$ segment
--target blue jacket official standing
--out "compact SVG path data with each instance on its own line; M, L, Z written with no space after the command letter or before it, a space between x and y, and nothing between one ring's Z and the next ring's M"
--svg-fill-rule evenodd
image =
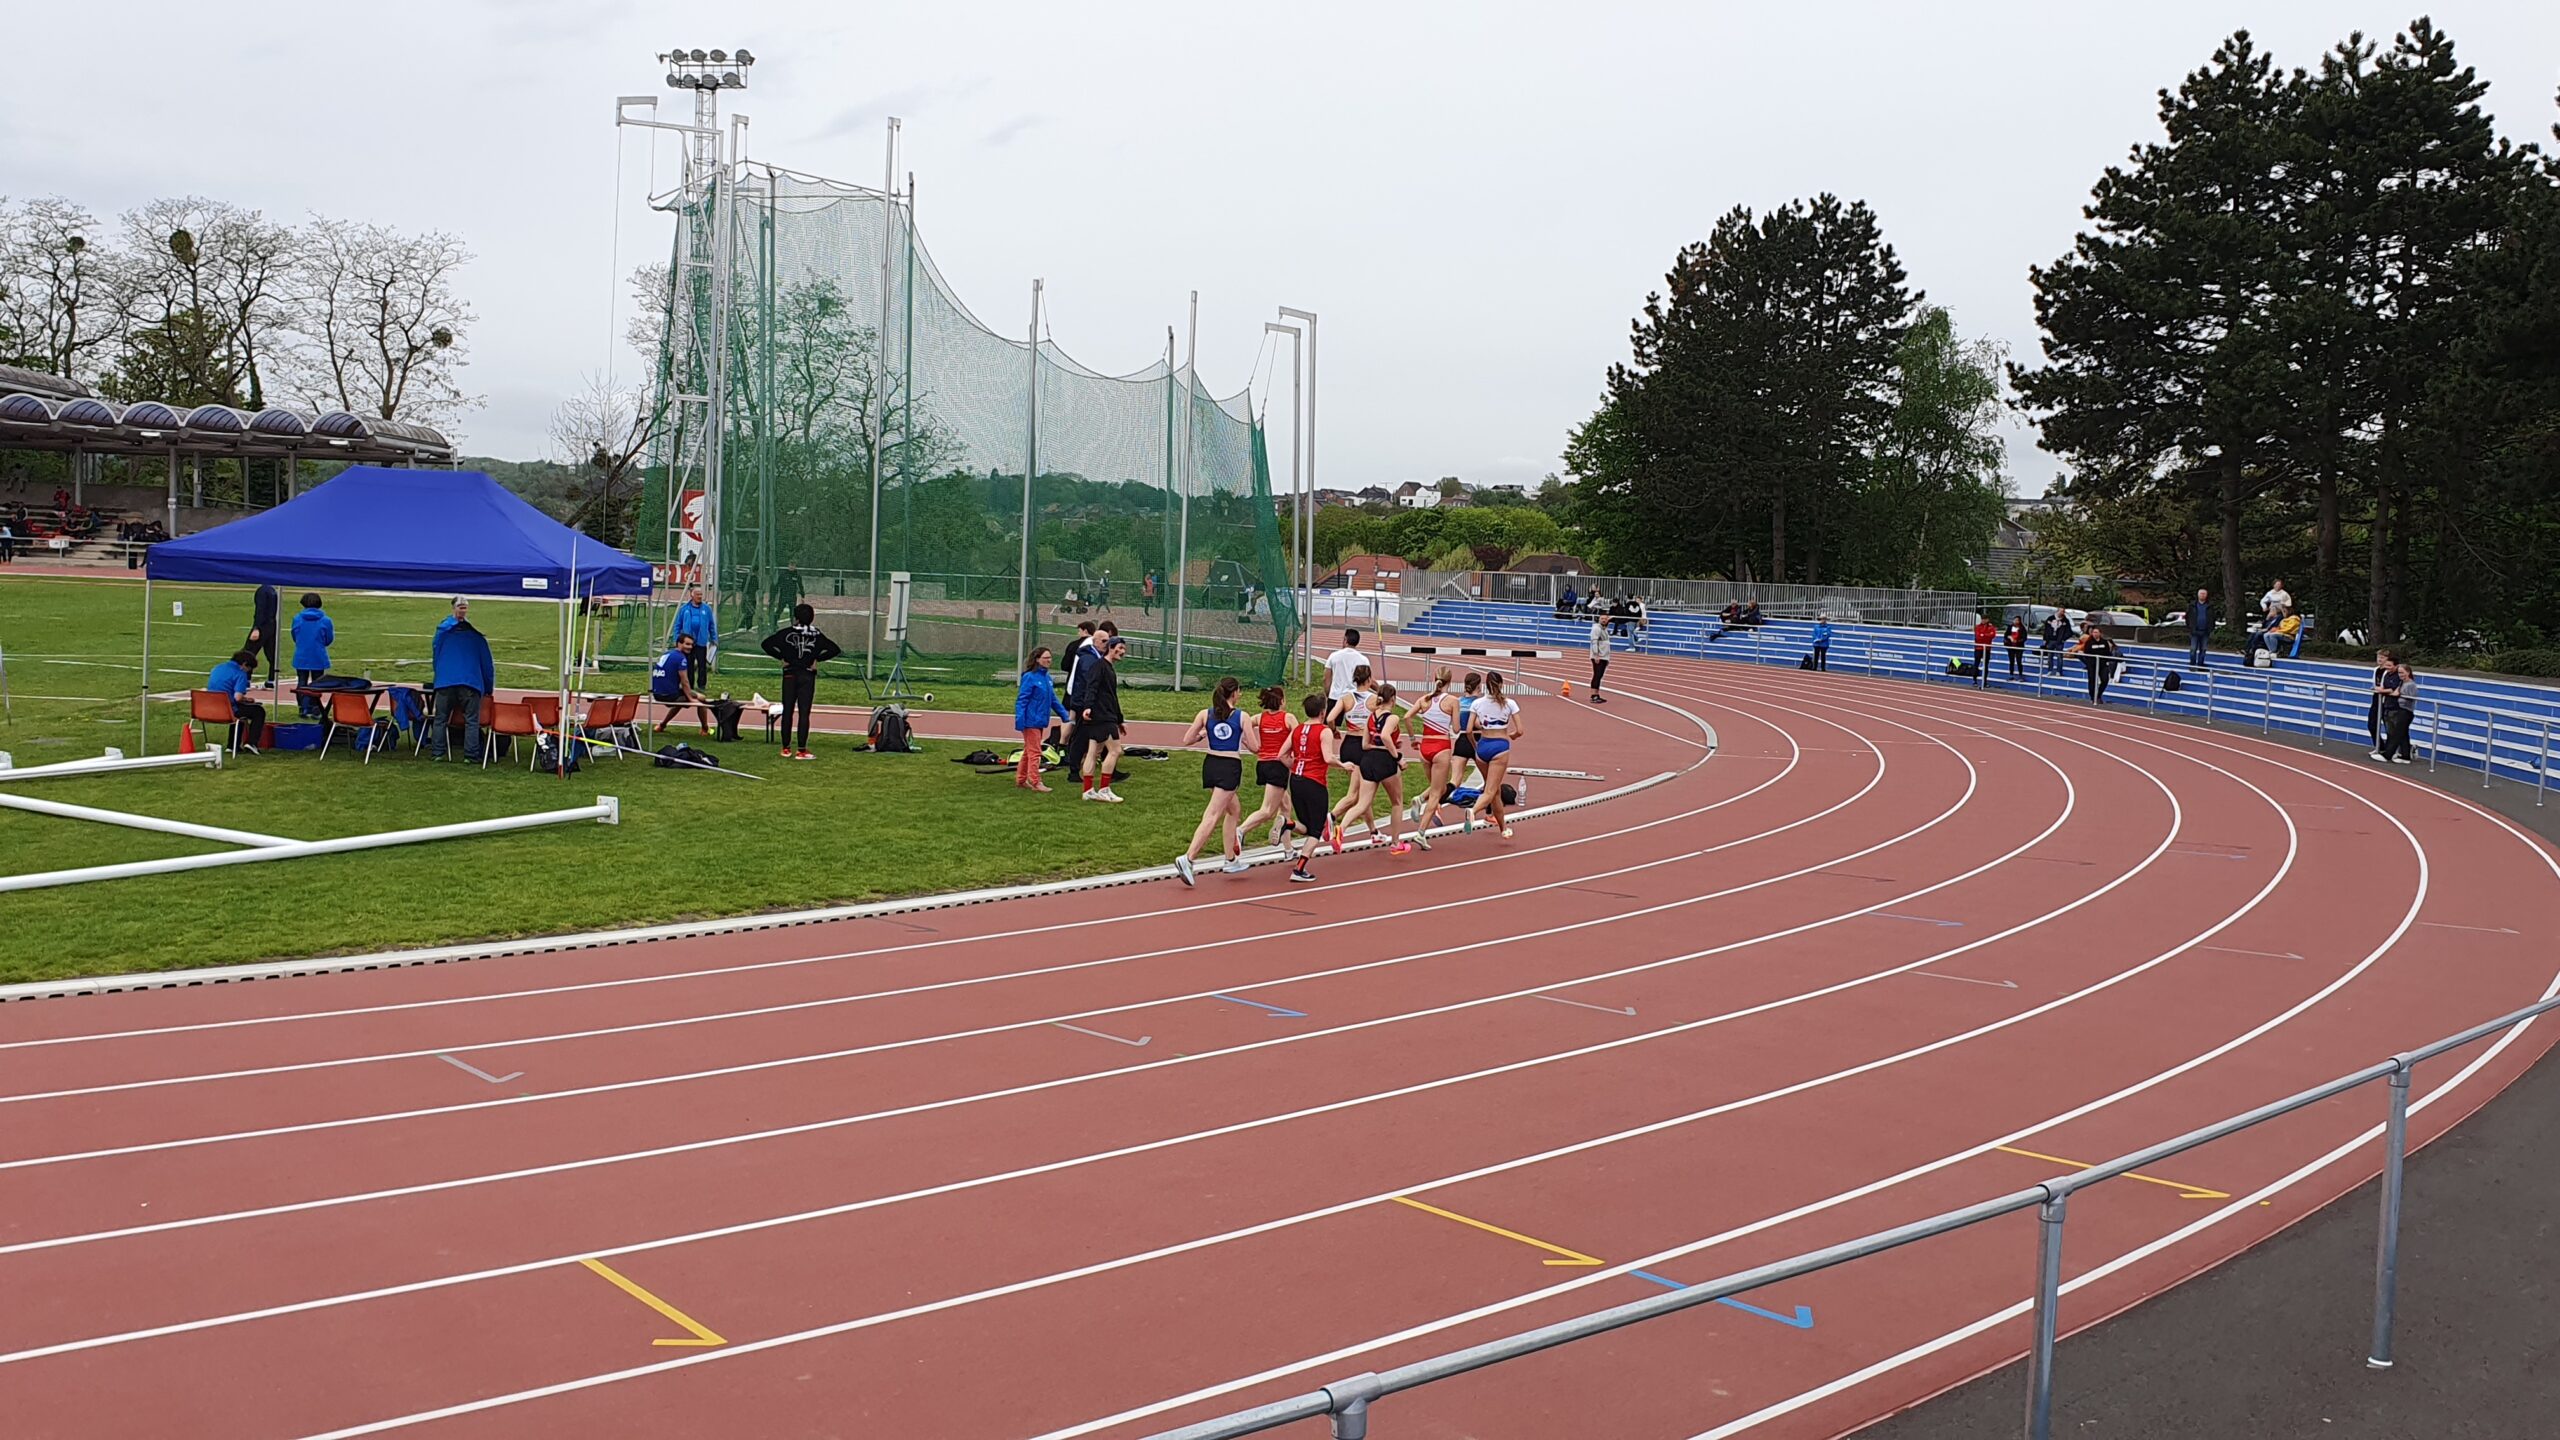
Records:
M676 612L668 640L671 650L680 640L690 637L694 642L690 663L690 679L697 691L706 685L709 665L719 635L714 611L703 599L699 586L689 590L687 601Z
M292 621L293 661L299 686L307 687L324 678L331 664L329 650L334 641L334 624L322 608L322 597L316 593L306 593L302 598L302 608ZM303 692L298 695L300 713L308 717L318 714L321 708L319 698Z
M430 728L431 751L436 760L447 758L449 727L458 719L464 730L464 751L466 759L479 759L482 741L480 717L484 698L494 690L494 663L487 640L468 620L469 600L457 597L452 603L452 613L438 625L432 644L435 711Z

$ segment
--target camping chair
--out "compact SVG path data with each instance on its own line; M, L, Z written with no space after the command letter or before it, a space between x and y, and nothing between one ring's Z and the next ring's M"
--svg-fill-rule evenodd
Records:
M350 729L364 734L363 747L368 765L375 745L370 732L375 728L375 717L370 697L360 692L336 691L328 696L322 757L326 755L336 733L342 729Z
M491 700L484 723L482 767L484 771L500 737L521 738L527 741L528 769L532 764L532 741L540 729L531 706L525 703Z
M239 722L230 694L209 690L192 690L190 694L190 720L210 727L218 725L229 729L228 747L236 753L240 747Z

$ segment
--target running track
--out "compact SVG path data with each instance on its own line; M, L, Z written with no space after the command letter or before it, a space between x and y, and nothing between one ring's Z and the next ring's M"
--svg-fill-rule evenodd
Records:
M2553 993L2560 872L2542 846L2481 809L2372 765L2119 713L1842 676L1625 656L1606 709L1531 695L1520 763L1602 772L1604 783L1539 780L1538 803L1667 775L1632 793L1399 859L1368 851L1319 860L1320 886L1287 886L1278 870L819 925L434 966L0 1005L0 1408L11 1436L1131 1436L1650 1292L1734 1269L2017 1188L2063 1168L2133 1148ZM2018 1352L2033 1221L2020 1216L1750 1297L1764 1314L1716 1305L1381 1404L1381 1436L1833 1436ZM2269 1235L2372 1173L2379 1090L2181 1156L2160 1184L2114 1181L2073 1204L2065 1326L2085 1325ZM2421 1069L2415 1134L2431 1138L2522 1070L2553 1038L2548 1025Z

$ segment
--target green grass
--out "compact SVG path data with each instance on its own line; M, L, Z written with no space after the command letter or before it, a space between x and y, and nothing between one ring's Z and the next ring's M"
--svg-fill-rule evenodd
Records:
M672 921L1106 872L1168 860L1186 842L1203 804L1193 757L1124 764L1123 806L1085 805L1068 789L1037 797L949 760L976 746L926 741L917 755L869 755L823 740L818 763L781 763L759 737L712 747L723 764L766 779L656 769L642 760L596 761L565 781L494 762L487 770L387 753L367 766L342 751L254 756L222 768L45 781L17 788L32 796L312 840L621 799L620 827L581 824L381 850L13 893L1 899L11 943L0 949L0 983L89 974L126 973ZM15 704L0 741L21 766L94 755L110 744L137 754L141 587L121 581L0 578L0 636ZM224 587L154 586L152 685L163 692L195 687L247 630L248 592ZM230 848L114 826L0 810L0 874L113 863ZM331 595L338 672L423 680L428 635L445 610L438 599ZM476 603L473 621L491 636L503 684L548 684L557 611L538 604ZM1011 685L935 680L935 708L1010 712ZM1133 719L1189 719L1203 698L1131 690ZM152 751L174 749L183 706L154 705ZM822 682L821 701L867 703L858 680ZM1130 906L1156 903L1143 892L1119 892Z

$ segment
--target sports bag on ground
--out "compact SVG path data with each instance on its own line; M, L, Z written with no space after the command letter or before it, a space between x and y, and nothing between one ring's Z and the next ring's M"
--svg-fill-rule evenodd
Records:
M892 704L878 707L873 710L868 727L869 746L874 752L893 753L914 753L912 734L905 708Z

